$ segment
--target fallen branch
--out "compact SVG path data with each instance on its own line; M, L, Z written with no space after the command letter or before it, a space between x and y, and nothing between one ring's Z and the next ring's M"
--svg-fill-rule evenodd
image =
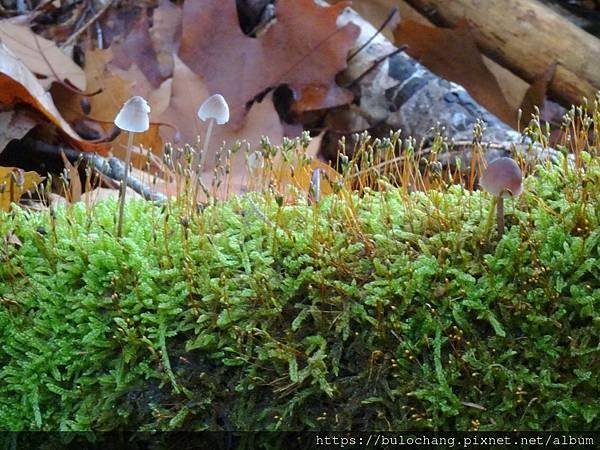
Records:
M370 130L377 130L379 135L385 135L390 130L401 130L404 136L411 136L423 143L423 147L427 149L443 125L445 135L450 136L452 152L444 156L440 155L438 159L446 164L455 165L457 159L461 159L461 167L466 170L470 166L473 132L479 120L486 123L485 133L479 144L485 151L485 158L489 161L501 156L508 156L518 153L526 159L556 159L557 151L537 145L530 145L521 134L507 125L476 102L463 87L436 76L405 53L397 53L397 47L377 31L375 27L350 8L346 9L337 22L341 26L351 21L360 27L361 33L355 45L356 49L363 47L368 40L372 41L350 61L343 77L348 84L352 83L357 102L356 106L329 112L332 123L367 123ZM352 133L342 134L330 131L323 141L325 146L321 150L326 159L334 159L337 154L337 141L343 136L352 144ZM315 0L322 5L327 4L321 0Z
M30 139L25 139L22 144L30 149L30 151L59 157L62 151L68 159L73 162L83 159L95 170L110 178L119 182L123 179L124 165L122 161L116 157L104 158L94 153L83 152L60 146L56 146ZM129 174L127 181L127 186L131 188L145 199L162 203L167 202L167 197L161 193L154 191L148 186L140 180Z

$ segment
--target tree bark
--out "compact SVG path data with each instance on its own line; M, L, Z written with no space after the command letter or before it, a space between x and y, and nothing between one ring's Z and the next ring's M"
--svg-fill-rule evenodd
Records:
M583 97L593 100L600 85L600 40L581 29L552 10L535 0L508 0L483 2L479 0L405 0L437 24L455 25L463 18L468 19L472 26L478 44L485 53L526 80L531 82L552 64L557 63L556 73L550 87L551 96L568 105L581 103Z

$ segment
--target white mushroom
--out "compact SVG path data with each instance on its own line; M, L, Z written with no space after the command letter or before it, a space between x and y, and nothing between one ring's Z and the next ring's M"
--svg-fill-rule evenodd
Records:
M202 121L208 121L208 127L205 138L202 154L200 158L207 152L212 130L215 122L219 125L226 124L229 120L230 116L228 104L222 95L218 94L214 94L205 100L200 107L197 114Z
M117 127L129 133L125 159L123 177L121 182L119 200L119 212L117 224L117 235L119 238L122 234L123 218L124 212L125 196L131 156L131 149L133 142L133 134L147 131L149 127L149 114L151 109L146 100L140 96L133 96L123 106L115 118L114 122Z
M146 100L140 96L133 96L123 106L117 115L114 121L115 125L124 131L133 132L144 132L148 130L149 126L149 114L151 109Z
M214 119L218 125L222 125L228 122L230 117L228 104L222 95L218 94L214 94L205 100L200 107L197 114L200 119L204 121Z
M484 190L497 197L497 218L498 232L500 236L504 233L504 198L521 195L523 189L522 180L523 179L521 170L517 164L512 158L502 157L492 161L480 178L479 183Z

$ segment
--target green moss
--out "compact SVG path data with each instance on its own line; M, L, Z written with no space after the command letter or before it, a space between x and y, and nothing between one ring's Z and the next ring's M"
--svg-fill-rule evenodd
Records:
M175 205L162 210L142 201L128 203L123 240L114 238L115 203L103 203L89 211L80 204L52 215L19 211L0 217L0 237L13 232L22 245L6 239L0 247L0 427L10 430L207 429L470 430L478 420L480 430L600 430L600 346L599 163L592 160L585 171L564 173L560 167L538 169L520 198L506 202L507 232L499 243L487 222L491 203L489 196L454 186L444 193L367 192L362 198L346 193L327 197L317 206L280 204L267 195L244 196L191 215Z

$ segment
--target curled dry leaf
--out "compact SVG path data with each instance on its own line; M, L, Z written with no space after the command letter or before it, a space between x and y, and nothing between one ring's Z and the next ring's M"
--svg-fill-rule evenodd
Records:
M70 203L75 203L81 200L82 192L83 191L78 169L77 167L72 165L71 163L61 150L61 157L66 170L68 175L69 184L68 187L69 191L66 196Z
M10 142L15 139L20 139L28 133L37 123L30 115L18 110L12 110L8 111L0 112L0 154Z
M40 82L47 90L54 81L63 82L67 80L75 87L82 91L86 91L86 78L83 71L73 60L57 47L55 43L32 32L28 27L14 24L7 20L2 20L0 24L0 39L21 61L30 71L41 77Z
M88 90L100 93L89 98L89 115L83 112L78 98L62 88L53 89L53 93L60 111L69 122L74 124L83 121L95 121L103 127L106 137L110 134L114 126L113 121L115 116L127 99L134 95L140 95L147 99L152 106L150 121L155 122L157 117L168 105L171 92L171 79L164 81L157 89L153 88L137 65L133 64L126 70L120 69L112 64L113 56L112 49L101 50L95 49L87 52L85 72L88 84ZM150 148L157 154L162 151L162 141L159 135L159 126L151 122L150 131L143 133L138 133L134 138L134 145ZM127 138L123 132L118 138L109 144L112 148L114 154L120 157L124 155Z
M343 3L329 7L322 7L315 4L313 0L279 0L276 5L276 20L260 37L252 38L247 36L240 30L235 1L205 0L184 2L181 46L179 52L180 59L188 65L193 72L201 76L211 93L221 93L230 104L232 125L238 128L242 126L247 107L255 98L269 89L286 84L291 88L299 105L295 108L301 111L329 108L350 102L353 94L335 84L335 76L346 68L346 58L359 33L359 28L351 23L338 29L336 22L339 14L347 4Z
M556 72L557 64L553 63L548 67L544 73L534 79L532 83L523 98L521 106L522 113L520 125L521 129L525 128L529 123L535 111L536 105L539 109L543 116L547 92L548 94L549 87Z
M73 147L85 151L95 151L104 155L107 150L106 146L96 144L83 140L71 127L62 116L56 107L51 96L43 87L31 72L4 44L0 42L0 103L11 105L26 103L41 114L58 128Z

